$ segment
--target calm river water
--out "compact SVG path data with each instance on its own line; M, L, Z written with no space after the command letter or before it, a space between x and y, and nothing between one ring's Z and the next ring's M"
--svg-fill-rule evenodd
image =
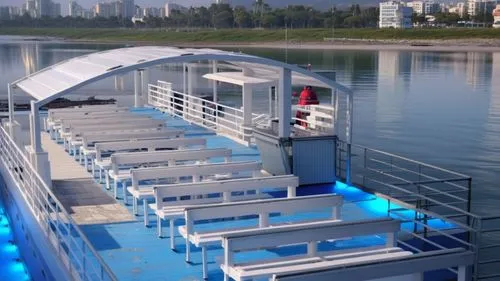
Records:
M307 50L280 50L248 49L242 51L289 62L295 64L312 64L314 68L332 69L336 71L338 81L354 89L355 93L354 124L354 141L359 144L381 149L473 176L474 212L490 213L492 209L500 212L500 53L460 52L359 51ZM52 41L46 42L27 41L20 38L0 36L0 99L6 99L7 83L62 60L95 51L118 47L121 45L88 44L77 44ZM113 81L104 81L80 91L97 95L116 95ZM158 69L151 75L154 80L167 76L175 81L181 79L179 72L171 69ZM131 77L125 77L122 93L132 94ZM19 90L16 94L16 100L21 101L26 99ZM237 102L235 98L223 97L227 101ZM199 88L203 88L205 81L199 81Z

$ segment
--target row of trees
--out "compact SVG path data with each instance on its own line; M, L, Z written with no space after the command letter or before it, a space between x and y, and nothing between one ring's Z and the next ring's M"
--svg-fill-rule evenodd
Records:
M472 17L466 14L461 18L458 14L452 13L444 13L441 12L431 15L435 17L435 23L440 24L451 26L456 25L460 21L472 21L482 23L493 23L493 15L490 13L481 13ZM413 23L421 24L425 24L426 20L425 15L420 15L414 14L412 19Z
M301 5L291 5L286 8L279 8L273 9L267 4L258 0L250 10L242 6L232 7L227 4L213 4L208 7L192 7L185 11L172 10L168 18L156 17L145 17L142 23L138 23L135 25L153 28L281 28L286 26L290 28L371 27L375 27L378 20L378 7L362 8L358 5L353 5L348 9L331 9L327 11L321 11ZM20 27L25 26L48 27L129 27L134 26L130 20L117 17L106 18L100 17L89 19L65 17L35 19L26 14L10 20L0 20L0 26L7 26Z

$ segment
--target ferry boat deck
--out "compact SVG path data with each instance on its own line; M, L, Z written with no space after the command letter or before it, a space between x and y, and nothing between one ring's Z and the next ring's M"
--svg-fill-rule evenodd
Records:
M30 238L20 242L37 251L42 259L27 259L27 264L38 262L46 266L43 274L47 280L241 280L330 280L334 277L340 280L479 280L500 275L479 266L496 264L497 258L481 249L496 249L499 244L488 235L499 234L493 223L500 217L481 217L470 213L471 177L392 154L352 144L352 92L324 75L294 66L256 57L213 50L180 49L167 47L137 47L103 52L69 60L9 85L9 101L12 106L14 89L20 88L34 97L29 123L29 140L24 137L23 126L11 110L0 131L1 172L6 185L1 194L15 200L7 201L23 212ZM53 110L45 113L38 111L41 105L87 84L131 71L135 74L135 107L108 106ZM211 61L212 72L203 76L207 79L242 86L243 108L237 109L217 102L217 83L213 83L213 101L208 101L192 94L192 63L206 64ZM286 95L294 84L310 84L332 89L332 105L298 107L301 117L292 114L291 97ZM175 91L171 82L150 83L145 69L162 63L181 63L185 78L183 91ZM255 86L269 89L269 115L252 112L252 90ZM341 108L345 114L345 140L340 138L339 119ZM346 93L346 107L340 106L338 90ZM162 216L173 224L157 225ZM233 69L224 73L218 68ZM217 64L217 60L231 63Z
M56 146L50 145L56 141L44 138L42 144L50 156L57 154L57 159L50 159L53 182L64 180L67 187L72 189L62 191L56 182L54 192L81 228L92 244L119 280L199 280L202 275L201 257L200 250L192 249L195 254L192 263L188 264L184 261L185 250L181 242L176 251L172 251L166 238L161 239L156 236L156 222L154 213L150 212L150 226L144 227L142 215L136 218L132 217L132 206L123 204L123 200L118 200L119 207L113 206L113 191L106 189L104 184L99 185L100 190L96 189L95 179L90 179L90 174L68 153L60 154L64 150L61 143ZM386 200L339 182L335 184L308 186L299 187L297 196L330 193L341 194L344 198L341 214L344 221L387 217L388 209ZM185 130L188 137L202 137L207 139L207 148L230 148L233 152L232 161L261 160L258 149L248 147L226 137L219 136L208 130L189 123L179 118L170 116L151 108L133 109L135 114L145 114L157 119L164 119L171 128ZM385 245L385 237L381 235L373 235L344 240L333 243L326 243L320 247L335 249L345 249L381 245ZM209 267L209 280L222 280L223 276L219 266L224 253L220 247L212 247L208 252ZM260 251L243 256L244 259L278 257L305 251L304 247L298 247L270 252ZM249 219L244 221L226 222L207 224L206 229L233 226L253 225L257 219ZM429 221L429 225L442 229L454 229L454 225L435 219ZM329 210L320 212L304 214L308 219L319 218L328 218ZM85 202L65 202L63 198L67 194ZM80 191L90 191L90 203ZM277 220L298 220L304 217L277 218ZM284 192L274 192L275 197L285 197ZM403 227L407 229L413 229L413 223L406 223ZM182 242L183 238L176 234L176 241ZM163 225L164 233L168 233L168 225ZM122 210L124 206L128 210L124 215ZM81 178L85 176L87 178L83 183ZM58 176L62 171L66 176ZM101 193L107 193L104 199Z

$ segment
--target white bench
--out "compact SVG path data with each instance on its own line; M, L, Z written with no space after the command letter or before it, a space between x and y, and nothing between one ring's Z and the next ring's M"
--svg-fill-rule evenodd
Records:
M98 118L86 119L68 119L62 120L61 125L60 132L68 132L74 127L81 125L86 126L108 124L117 124L130 123L135 121L144 120L153 120L148 116L135 115L128 113L129 114L115 116L115 115Z
M101 173L104 170L106 175L111 167L111 162L110 157L106 158L101 157L103 152L112 152L112 153L133 151L136 150L145 150L150 151L171 149L176 150L197 147L206 148L206 139L198 138L173 138L175 139L166 138L164 139L140 140L132 140L113 142L95 143L95 158L94 160L95 166L99 167ZM100 176L100 181L103 179ZM88 157L85 158L87 161ZM87 168L87 163L85 165Z
M262 163L254 161L246 161L242 162L232 162L220 163L202 164L150 168L134 169L130 170L132 185L124 190L124 197L127 197L126 190L133 196L133 212L137 215L137 200L143 200L144 206L144 222L147 227L148 223L147 218L148 218L147 199L154 198L154 194L153 187L159 184L151 185L141 185L140 181L150 180L173 179L177 179L185 177L190 177L190 181L195 182L210 180L217 180L233 178L238 175L241 177L261 177ZM180 212L177 216L181 217L184 215ZM162 212L163 210L158 211Z
M74 151L76 151L76 147L81 145L81 141L82 135L86 135L95 134L99 135L106 134L112 134L116 131L120 130L149 129L161 128L165 127L165 120L156 120L148 119L146 120L139 120L128 123L122 124L105 124L83 125L73 126L68 133L63 133L61 137L62 137L65 143L69 143L68 150L71 150L72 146Z
M123 124L129 124L137 122L135 121L153 120L149 118L137 116L133 116L128 113L128 115L114 116L109 116L105 118L100 118L84 120L78 119L71 119L62 121L60 125L54 127L57 132L58 138L62 138L64 147L67 148L68 140L77 139L75 131L84 126L90 126L94 127L99 126L99 130L105 130L110 127L117 128Z
M186 183L155 186L154 193L155 203L148 205L154 210L157 217L158 236L162 237L161 228L161 221L164 219L169 220L170 226L170 238L171 248L175 250L174 237L174 220L179 216L179 212L183 214L185 208L197 205L249 200L253 200L262 198L265 190L287 188L287 198L296 197L296 189L299 185L298 178L292 175L284 175L282 176L276 176L241 179L234 179L193 183ZM181 198L182 196L183 200L178 200L165 202L164 199ZM216 197L203 195L213 195L216 194L223 195Z
M92 158L96 153L95 148L95 144L102 143L120 141L149 140L171 138L180 138L184 137L184 130L171 130L163 128L143 128L141 129L125 130L117 131L113 131L113 133L105 134L84 134L82 137L82 145L80 149L84 159L91 158L92 170L92 174L96 173L95 172L95 167L94 162Z
M48 112L50 114L54 114L68 112L70 113L75 112L79 112L83 111L87 112L92 111L104 111L106 110L118 108L117 104L107 104L103 105L87 105L71 107L49 109Z
M332 215L327 220L340 220L341 208L343 204L343 200L342 196L331 194L327 195L318 195L290 198L285 198L266 200L260 200L199 206L189 207L185 208L185 226L179 226L179 233L185 238L186 248L186 261L190 263L190 243L202 248L203 278L207 280L207 246L214 245L220 245L222 240L222 236L228 234L237 232L243 230L260 229L282 225L285 223L269 224L270 214L278 213L287 215L329 209ZM195 229L195 222L200 221L208 221L220 219L244 217L245 216L258 216L258 224L252 223L252 225L245 227L225 227L221 229L206 231ZM298 223L298 221L294 221L290 223Z
M329 221L293 224L255 230L245 230L222 235L222 245L224 249L224 263L220 266L224 273L224 280L231 278L237 281L246 280L251 280L255 278L271 278L274 274L289 273L300 270L319 270L341 265L347 266L368 261L383 261L408 256L414 254L396 247L397 232L400 228L400 221L390 218L376 219L345 222ZM386 234L386 245L381 247L370 247L331 251L318 251L317 241L326 241L358 236ZM234 252L243 252L256 250L270 249L295 244L307 244L307 253L287 257L271 259L267 258L259 261L236 263L233 258Z
M124 189L127 189L124 185L131 177L130 166L137 165L141 165L145 167L150 167L166 165L173 166L177 165L177 161L206 161L212 158L217 158L221 157L225 158L225 162L230 161L232 153L231 149L195 149L171 151L140 152L134 153L116 153L111 156L111 169L106 177L106 186L109 190L110 177L114 182L114 194L116 199L118 182L121 182ZM125 165L128 169L119 169ZM125 195L124 200L126 200Z
M98 118L113 115L113 116L122 114L123 115L131 115L127 108L120 108L114 107L116 108L103 111L88 111L90 110L71 112L59 112L61 113L55 112L49 113L45 125L46 129L52 134L54 134L56 129L60 126L61 121L67 119L86 118L84 119L94 118ZM53 135L56 137L58 135Z
M304 270L274 275L271 281L295 281L310 280L321 281L338 280L361 281L371 280L382 281L414 281L423 280L422 273L436 270L454 268L458 267L456 280L461 281L472 280L468 275L467 268L474 263L474 252L461 248L448 249L428 251L419 253L394 259L389 259L382 262L378 260L362 262L351 266L346 266L342 264L336 265L323 270ZM449 280L454 280L450 277Z

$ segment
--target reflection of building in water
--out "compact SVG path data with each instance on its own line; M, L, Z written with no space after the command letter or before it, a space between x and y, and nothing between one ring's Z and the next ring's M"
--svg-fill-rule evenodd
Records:
M496 123L495 132L499 133L500 129L500 52L492 54L492 69L491 74L492 72L491 81L491 94L489 110L489 117L492 121L488 123Z
M391 137L392 134L396 134L394 128L401 119L403 114L405 97L409 83L400 77L407 75L411 72L411 57L409 53L404 53L397 51L379 51L378 56L378 89L376 105L376 129L385 137Z
M33 44L24 44L20 45L21 47L21 54L25 71L25 75L28 75L35 72L40 69L40 45L37 43Z
M412 59L411 66L412 72L416 74L424 72L433 71L438 71L440 68L440 58L442 58L443 54L432 53L428 52L412 52L411 61Z
M395 85L401 79L404 83L405 88L409 87L410 77L412 70L412 62L413 53L409 53L396 51L379 51L378 56L378 74L379 78L392 79L392 83Z
M481 86L485 86L491 84L492 72L492 64L490 64L492 53L468 52L467 55L467 64L466 68L467 84L471 85L475 89Z

